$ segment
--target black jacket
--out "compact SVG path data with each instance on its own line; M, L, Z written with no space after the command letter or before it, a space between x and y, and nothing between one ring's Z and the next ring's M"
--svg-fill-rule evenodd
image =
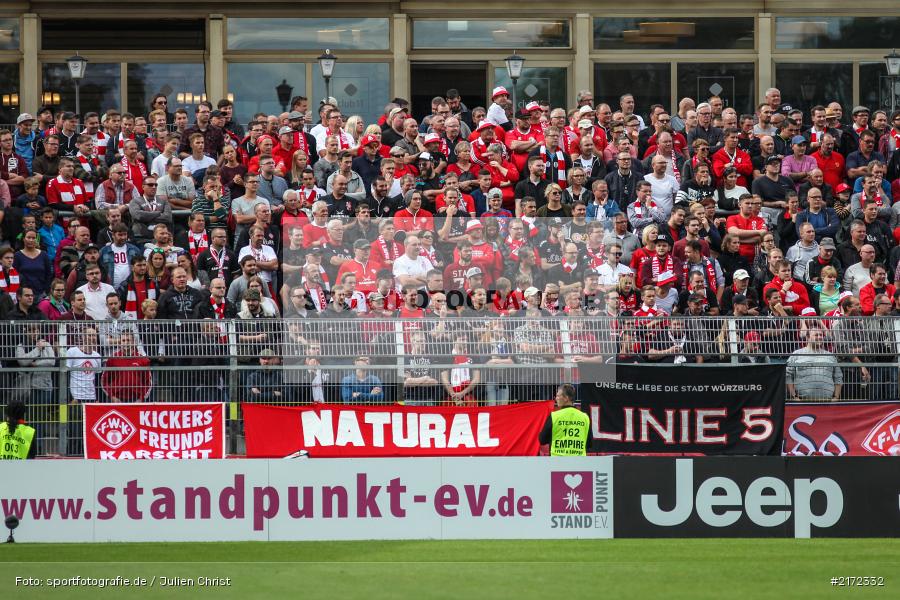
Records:
M158 312L157 317L160 319L189 319L193 318L198 306L206 299L205 294L199 290L188 286L183 293L178 291L173 286L163 293L158 302Z
M627 206L636 200L636 188L637 184L642 178L637 175L632 169L628 176L622 177L617 169L606 175L605 180L607 182L609 193L609 197L617 202L621 211L627 213Z

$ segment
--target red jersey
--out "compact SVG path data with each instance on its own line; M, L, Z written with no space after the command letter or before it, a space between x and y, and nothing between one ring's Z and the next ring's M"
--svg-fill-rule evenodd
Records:
M733 155L729 155L725 148L720 149L712 155L712 168L714 175L717 180L721 180L724 176L725 165L732 162L739 175L737 185L743 186L749 188L753 173L752 161L749 154L739 148L736 148Z
M365 263L359 263L356 259L352 259L343 263L339 268L336 279L339 283L345 273L355 273L357 281L356 289L366 295L377 289L377 272L371 259Z
M536 141L543 144L543 135L538 128L531 126L525 133L521 132L516 128L506 132L505 139L506 146L511 148L513 142L528 141ZM519 172L524 172L529 154L528 152L511 152L511 160L515 165Z
M843 181L845 162L844 156L834 150L828 157L823 156L821 150L810 154L816 161L818 167L823 173L823 177L824 183L830 185L833 189Z
M728 216L726 223L726 231L732 227L736 227L743 230L766 231L767 227L763 218L758 216L744 217L740 214ZM752 264L756 254L757 247L758 243L747 243L741 242L739 252L743 256Z
M398 242L394 240L386 241L381 235L374 240L371 245L370 262L376 270L380 270L384 268L391 268L386 265L387 260L392 262L404 253L403 246Z
M325 225L318 225L313 222L309 222L303 226L303 242L304 248L308 248L319 240L327 238L327 230Z
M402 230L407 232L419 230L429 230L433 231L434 227L433 213L423 209L419 209L414 215L407 207L397 212L394 216L395 229Z

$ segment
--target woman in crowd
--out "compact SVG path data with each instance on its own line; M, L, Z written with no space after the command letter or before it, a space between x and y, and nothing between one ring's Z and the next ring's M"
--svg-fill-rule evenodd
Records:
M810 294L810 304L816 311L818 315L825 315L829 312L837 309L841 293L837 270L833 266L827 265L821 271L822 282L814 285Z
M347 119L344 126L344 130L353 138L354 142L353 146L355 147L359 146L360 140L363 136L366 128L364 120L360 115L353 115Z
M148 279L154 282L160 292L165 291L170 286L170 277L169 270L166 265L166 253L164 249L156 248L150 252L147 262L148 268L147 275Z
M717 215L725 216L739 213L738 204L739 198L743 195L750 193L745 186L737 185L739 175L736 169L732 167L728 167L724 171L722 180L715 194L717 205Z
M300 189L304 187L303 174L307 169L309 165L309 158L306 152L302 149L298 149L292 154L291 166L285 177L291 189Z
M223 149L221 158L218 163L220 180L224 187L229 193L229 197L236 198L243 196L245 192L243 177L247 174L247 168L239 159L236 149L229 144L226 144Z
M749 273L751 269L749 262L746 258L739 253L740 243L740 239L735 235L727 233L722 242L722 250L719 254L718 259L720 265L725 279L725 286L731 286L733 279L733 274L740 269L744 269Z
M41 300L49 291L51 282L54 274L52 263L46 252L40 249L37 231L29 230L23 233L23 249L15 253L12 267L18 272L20 279L20 285L30 287L34 292L36 302Z
M640 274L646 261L656 255L656 240L659 234L659 229L656 223L645 226L641 234L643 246L632 253L630 267L637 275L636 285L639 289L643 285L640 279Z
M184 268L186 270L188 277L187 285L199 290L204 290L208 288L209 284L209 276L206 271L198 272L195 264L188 253L182 253L178 255L177 265Z
M626 274L624 273L619 275L616 291L618 295L619 306L622 313L635 311L639 307L641 302L639 294L634 284L636 277L632 274Z
M590 189L585 186L587 180L585 170L581 167L576 167L569 169L567 176L567 180L568 188L563 192L562 201L563 204L572 205L577 201L582 201L586 206L593 201L593 196Z
M714 195L716 191L713 186L713 182L709 166L704 163L697 164L697 166L691 179L684 178L676 197L676 202L680 203L693 204L699 202L702 198Z

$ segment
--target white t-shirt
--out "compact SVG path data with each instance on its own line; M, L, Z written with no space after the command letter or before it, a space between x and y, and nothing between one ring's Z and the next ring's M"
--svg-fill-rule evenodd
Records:
M676 179L670 175L666 175L661 179L656 178L653 174L648 174L643 178L651 184L651 195L653 200L660 209L666 219L670 216L673 208L675 194L679 191L680 187Z
M204 155L199 161L190 156L182 160L183 172L185 175L189 175L196 171L204 169L216 164L215 160L208 156Z
M265 262L277 259L277 255L272 247L263 244L260 249L255 249L250 245L243 247L238 254L238 264L244 256L251 255L256 259L257 263L263 261ZM267 271L259 268L258 273L259 277L268 283L272 283L272 276L275 271Z
M418 256L413 259L408 258L405 253L394 261L393 266L393 274L398 280L398 289L403 288L399 281L399 276L409 276L424 279L427 273L434 268L430 260L423 256Z
M74 399L81 401L96 401L95 376L95 371L101 367L102 362L99 352L86 353L78 347L71 347L66 350L66 365L70 372L70 391Z
M86 303L85 311L93 320L104 320L108 314L108 310L106 304L106 298L109 293L115 293L115 288L104 282L100 282L97 290L91 290L88 283L81 286L76 290L84 292Z
M127 256L127 246L117 246L110 244L114 259L114 271L112 275L112 285L116 288L130 276L131 268Z
M599 276L598 281L599 285L617 285L619 276L623 274L633 274L633 270L629 267L620 263L617 264L615 268L611 267L608 262L605 262L596 268L596 270Z
M151 169L151 173L156 176L159 177L167 174L167 164L170 158L164 154L161 154L152 160Z

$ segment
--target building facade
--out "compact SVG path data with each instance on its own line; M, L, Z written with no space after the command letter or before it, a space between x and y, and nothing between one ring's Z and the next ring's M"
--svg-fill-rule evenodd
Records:
M891 92L900 105L900 89L891 89L882 57L900 43L900 2L865 0L850 4L829 0L750 0L744 3L643 0L630 5L606 0L533 3L459 1L452 4L427 0L393 2L211 1L142 3L72 2L37 0L0 3L0 122L11 123L18 112L35 110L41 103L74 110L74 87L64 60L77 51L89 60L80 93L82 112L115 108L144 114L154 93L167 94L170 111L180 106L192 110L204 98L233 97L237 119L245 123L254 112L281 112L287 94L323 98L326 88L316 58L327 47L339 58L330 84L346 115L359 114L371 122L394 95L410 99L418 115L428 109L430 98L456 86L469 107L483 105L494 85L511 85L503 59L514 51L528 59L516 87L518 101L549 100L553 105L573 106L577 90L592 90L596 101L617 104L620 93L632 91L642 114L652 102L675 107L679 98L717 95L740 112L750 112L769 86L780 87L784 101L804 109L825 101L891 107Z

